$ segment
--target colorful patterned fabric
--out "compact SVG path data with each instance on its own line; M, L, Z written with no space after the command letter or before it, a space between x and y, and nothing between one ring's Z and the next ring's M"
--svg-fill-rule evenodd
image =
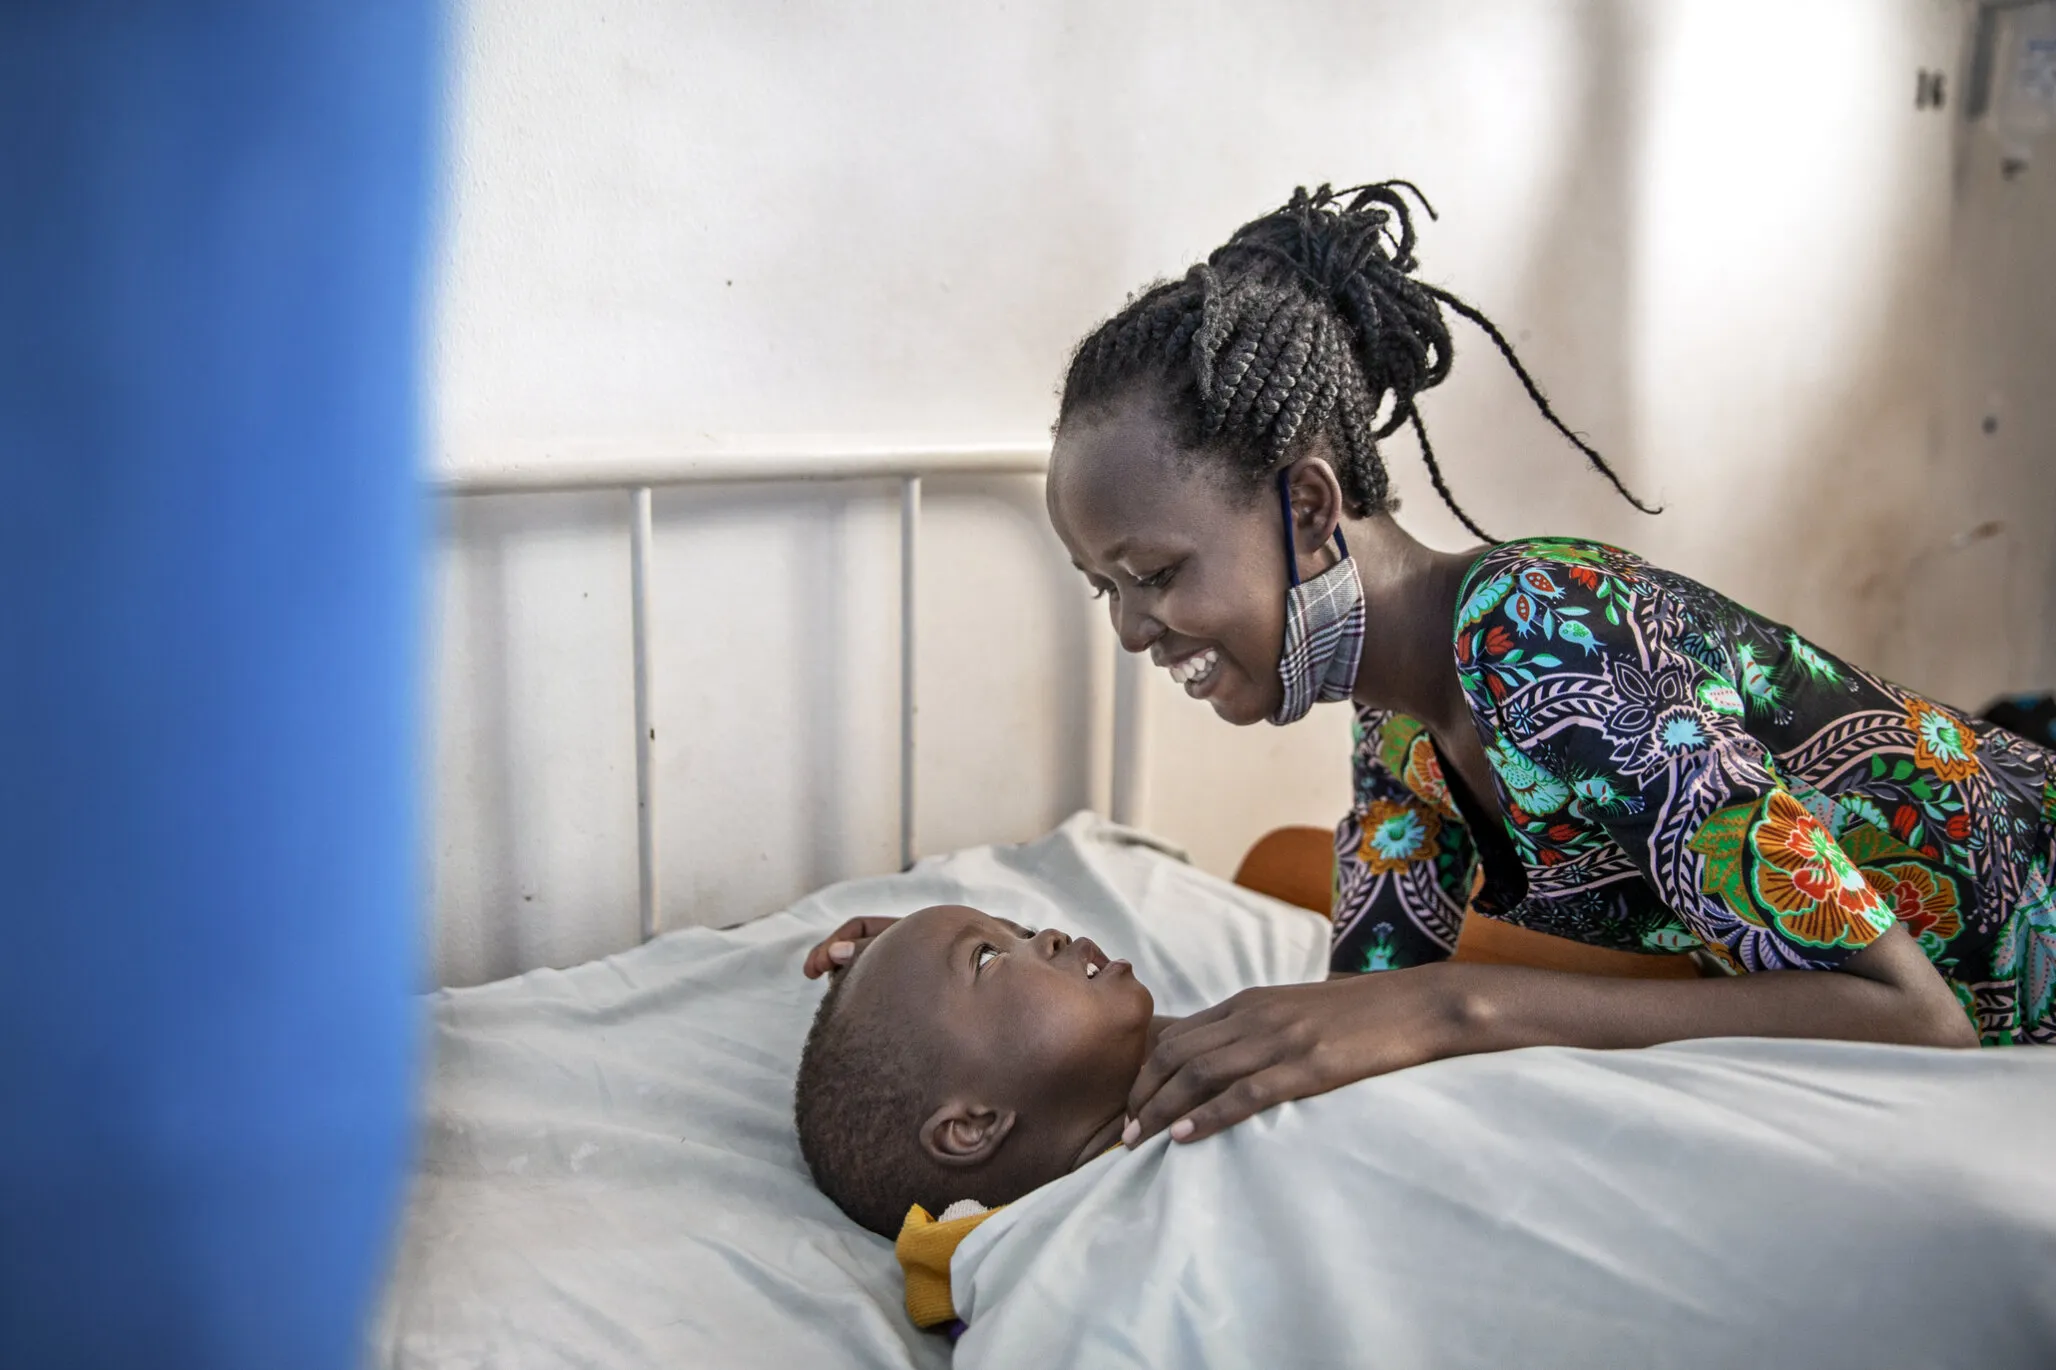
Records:
M1449 790L1427 729L1406 716L1358 708L1353 812L1339 825L1334 969L1359 972L1415 964L1449 955L1466 909L1602 947L1642 952L1701 951L1729 971L1835 968L1900 921L1950 983L1987 1044L2056 1041L2056 754L1874 677L1697 583L1601 543L1537 538L1493 547L1472 566L1460 592L1452 648L1505 821L1478 833Z

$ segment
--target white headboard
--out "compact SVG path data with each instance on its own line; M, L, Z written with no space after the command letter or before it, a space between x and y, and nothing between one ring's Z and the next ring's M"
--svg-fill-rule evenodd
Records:
M648 638L655 587L651 583L652 491L660 487L718 484L897 479L901 485L899 857L903 869L917 856L916 750L918 741L916 580L924 476L1039 474L1047 470L1049 452L1043 447L964 444L932 447L849 447L778 451L612 451L572 462L554 459L467 466L436 477L435 490L447 497L619 490L627 496L630 546L640 932L645 941L659 932L659 879L653 751L658 717ZM1133 822L1140 768L1140 658L1117 652L1111 763L1111 815L1117 822Z

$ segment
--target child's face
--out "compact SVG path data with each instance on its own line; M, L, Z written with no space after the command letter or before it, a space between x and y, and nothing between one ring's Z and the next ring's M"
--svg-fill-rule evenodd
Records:
M1154 1002L1125 960L1110 960L1088 939L1074 939L1051 928L1036 932L965 906L936 906L902 919L873 942L850 973L862 975L864 993L881 995L923 1059L937 1061L938 1113L951 1113L934 1136L924 1129L924 1144L935 1159L971 1167L987 1165L1004 1148L1008 1169L1031 1187L1068 1171L1098 1134L1123 1115L1129 1091L1146 1055Z

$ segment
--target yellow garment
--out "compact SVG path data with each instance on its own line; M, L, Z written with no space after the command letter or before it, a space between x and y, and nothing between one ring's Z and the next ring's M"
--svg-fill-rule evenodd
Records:
M907 1312L915 1324L926 1329L951 1322L957 1318L951 1295L950 1264L955 1250L965 1237L999 1209L990 1209L938 1222L920 1205L911 1206L895 1244L895 1252L905 1275Z

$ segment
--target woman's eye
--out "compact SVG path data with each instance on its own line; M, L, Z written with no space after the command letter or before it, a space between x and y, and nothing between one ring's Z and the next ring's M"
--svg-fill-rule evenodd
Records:
M1110 592L1114 592L1116 587L1104 582L1092 585L1092 599L1099 600L1106 598Z
M977 950L974 956L974 973L982 971L990 960L997 959L1000 954L997 949L989 945L981 945Z
M1149 589L1157 589L1168 583L1175 571L1175 567L1166 567L1145 577L1136 577L1136 583L1139 587Z

